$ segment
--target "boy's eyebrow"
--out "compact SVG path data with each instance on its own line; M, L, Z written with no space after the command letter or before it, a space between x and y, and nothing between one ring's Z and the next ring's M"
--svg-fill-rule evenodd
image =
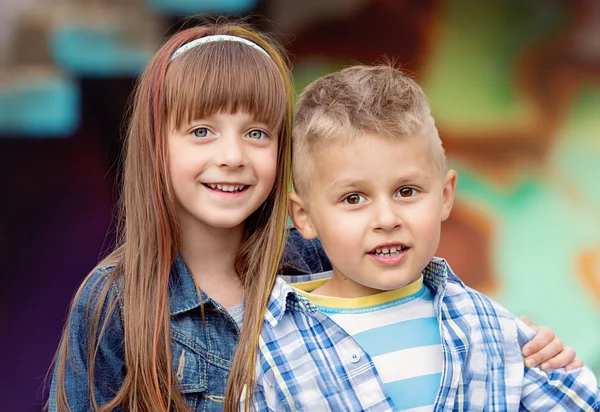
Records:
M426 182L430 180L431 176L429 173L425 173L421 171L416 171L405 174L398 179L399 184L406 184L415 183Z
M342 191L361 188L369 184L368 180L363 179L341 178L332 182L327 191L327 192L334 193ZM431 176L429 174L419 171L415 171L399 176L396 180L396 185L415 184L424 183L429 181Z
M358 188L365 185L366 181L362 179L341 178L343 179L338 179L332 182L327 191L330 192L337 192L343 190L353 189Z

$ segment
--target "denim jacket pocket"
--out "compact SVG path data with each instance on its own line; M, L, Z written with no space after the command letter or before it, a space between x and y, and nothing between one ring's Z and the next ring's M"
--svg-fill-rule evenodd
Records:
M206 360L195 351L193 346L185 337L180 334L175 332L173 335L172 346L173 366L177 382L182 393L186 394L197 393L204 393L207 389L208 372Z

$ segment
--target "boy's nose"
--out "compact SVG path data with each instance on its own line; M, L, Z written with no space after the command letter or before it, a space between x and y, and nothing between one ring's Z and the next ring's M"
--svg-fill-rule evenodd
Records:
M237 168L241 167L245 164L246 160L244 145L242 139L237 136L222 136L219 149L216 158L216 162L219 166L231 168Z
M401 219L398 213L395 209L391 201L381 201L379 206L375 212L376 213L374 221L374 229L377 231L392 231L397 229L401 227Z

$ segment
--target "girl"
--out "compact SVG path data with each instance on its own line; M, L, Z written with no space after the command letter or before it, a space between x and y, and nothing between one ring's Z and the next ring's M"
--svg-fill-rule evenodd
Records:
M293 99L291 75L275 42L237 25L196 27L177 33L161 47L141 77L134 100L126 148L123 183L123 234L119 245L88 277L77 292L58 352L49 405L51 410L110 410L117 407L138 411L207 410L236 409L244 384L249 383L248 365L254 365L254 346L262 321L262 316L283 251L290 172L290 127ZM242 290L248 305L241 330L230 310L242 303ZM238 332L243 345L234 354ZM225 399L228 371L231 377Z
M292 79L278 44L240 25L223 24L192 28L176 34L161 47L141 77L135 95L126 146L122 196L122 233L118 247L89 274L75 296L56 357L48 406L50 410L217 411L238 409L245 385L252 385L258 338L266 306L284 249L287 202L290 178L290 136L293 100ZM286 252L288 273L293 275L326 270L319 244L306 243L293 231ZM537 342L544 361L563 348L547 329ZM561 354L562 365L568 364L574 356ZM301 260L289 263L289 256ZM238 338L243 342L236 351Z

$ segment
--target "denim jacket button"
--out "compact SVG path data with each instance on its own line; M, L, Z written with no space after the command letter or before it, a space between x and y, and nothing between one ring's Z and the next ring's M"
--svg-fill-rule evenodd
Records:
M352 363L356 363L359 362L360 358L360 355L358 353L354 352L353 351L350 355L350 360Z

